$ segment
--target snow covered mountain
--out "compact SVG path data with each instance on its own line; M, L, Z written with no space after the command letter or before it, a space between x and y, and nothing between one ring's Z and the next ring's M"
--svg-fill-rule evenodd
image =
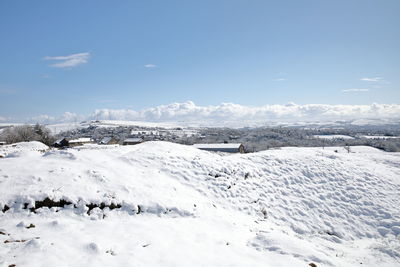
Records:
M307 266L311 263L319 266L398 266L400 262L400 154L380 152L372 148L362 147L352 150L359 153L335 153L334 149L308 148L287 148L248 154L221 155L199 150L193 147L163 142L148 142L134 146L105 146L91 145L65 150L52 150L37 141L0 147L0 251L0 264L7 266L107 266Z

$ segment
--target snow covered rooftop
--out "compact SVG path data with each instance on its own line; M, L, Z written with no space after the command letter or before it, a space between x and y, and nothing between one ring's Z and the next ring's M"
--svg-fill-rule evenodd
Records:
M141 138L128 138L124 140L124 142L131 143L139 143L143 141L143 139Z
M102 138L102 140L100 142L100 144L108 144L112 139L112 137L106 137Z
M72 143L89 143L94 141L90 138L79 138L75 139L69 140L70 145Z

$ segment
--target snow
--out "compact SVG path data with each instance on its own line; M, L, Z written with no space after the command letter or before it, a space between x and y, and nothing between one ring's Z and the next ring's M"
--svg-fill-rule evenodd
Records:
M361 136L361 138L372 139L387 139L400 138L400 136L384 136L374 135L376 136L368 135L364 135L366 136Z
M174 122L159 122L139 121L132 121L112 120L101 120L97 121L90 121L91 125L95 125L101 127L111 127L128 126L149 127L173 128L180 127L180 125Z
M90 145L73 149L51 150L37 142L0 147L5 155L14 154L0 159L0 211L7 205L10 209L0 215L0 265L33 266L290 266L308 266L312 261L319 266L388 266L398 266L400 262L399 242L400 226L400 153L377 153L367 147L354 148L357 153L334 153L339 148L285 148L249 154L237 154L226 156L199 150L193 147L163 142L147 142L135 146L101 145ZM33 212L28 211L47 197L55 201L64 200L71 204L62 207L40 208ZM91 204L98 205L89 210Z
M169 123L170 122L158 122L134 121L109 120L108 120L96 120L94 121L70 122L51 124L45 126L50 129L52 133L57 134L66 131L85 128L92 126L108 128L127 127L137 126L138 127L161 127L166 129L170 129L174 128L181 127L181 125L177 123L173 122Z
M227 127L237 129L245 127L262 127L266 126L271 127L282 127L301 126L303 127L308 126L312 127L323 126L334 126L341 127L345 125L355 125L359 126L376 125L395 125L400 122L397 120L359 120L355 122L351 120L318 121L302 121L297 118L295 121L276 120L265 120L265 118L260 120L242 120L232 119L234 120L224 119L222 122L220 119L208 120L210 119L202 120L179 120L175 119L168 121L152 121L151 119L142 121L138 120L90 120L79 122L71 122L55 123L46 124L46 127L50 129L52 133L57 134L67 131L86 128L91 126L107 128L128 127L164 128L163 129L171 132L175 128L183 128L183 130L179 130L174 134L194 135L198 132L189 129L194 128L207 128L211 127L220 128ZM337 138L352 139L353 137L346 135L316 135L317 138ZM134 130L131 134L139 134L136 132L147 132ZM11 124L4 124L4 126L8 126Z
M138 143L139 143L143 141L143 139L141 138L128 138L123 140L125 141L123 142Z
M74 140L69 140L69 143L88 143L94 141L90 138L82 137L81 138L73 139Z
M326 139L354 139L354 137L346 135L314 135L313 137L317 138Z
M194 144L193 147L206 149L207 148L220 148L233 149L237 149L242 145L239 143L218 143L214 144Z
M313 150L320 150L321 152L328 151L338 153L349 153L349 151L343 146L338 146L334 147L300 147L302 148L296 147L283 147L278 149L291 151L296 150L302 151ZM350 153L368 153L366 154L373 153L382 153L386 154L386 152L382 150L369 146L348 146L349 150L350 148Z
M40 142L34 141L30 142L23 142L0 146L0 158L3 157L9 157L14 156L12 157L30 154L40 155L42 152L46 151L50 148L49 147Z

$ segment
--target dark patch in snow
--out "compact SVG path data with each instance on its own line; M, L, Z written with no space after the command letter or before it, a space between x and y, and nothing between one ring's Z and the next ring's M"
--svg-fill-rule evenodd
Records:
M21 243L34 240L36 239L40 239L40 237L33 237L35 238L27 239L9 239L4 241L4 243Z
M47 197L42 201L35 201L35 206L34 208L30 208L30 211L34 212L38 209L43 208L41 207L46 207L50 208L55 207L63 207L66 205L70 205L73 203L62 199L58 200L60 201L55 201L50 199Z
M137 208L137 213L135 214L140 214L142 211L141 207L140 206L140 205L137 206L138 210Z
M87 215L92 216L92 219L97 218L103 218L107 217L106 210L108 211L117 209L121 211L125 211L132 215L145 213L152 214L169 214L174 217L179 216L193 216L194 214L188 211L182 210L175 207L163 207L159 205L149 206L137 205L136 207L122 203L115 203L107 204L103 202L99 203L75 203L62 199L56 201L47 197L43 200L34 202L34 204L30 203L22 203L15 201L14 203L16 207L14 211L23 210L27 210L33 213L39 213L41 208L48 208L55 212L60 212L64 208L70 209L72 208L76 210L78 214L81 214L83 210ZM23 222L21 222L16 226L28 229L36 227L32 223L28 225ZM4 206L4 210L9 210L8 206ZM195 203L193 207L197 207Z
M325 233L331 236L334 236L338 238L341 238L341 235L335 232L331 231L326 231Z
M28 240L22 239L20 240L5 240L4 243L8 243L21 242L25 242Z
M10 206L4 205L3 209L2 210L3 214L4 213L11 208L8 207Z
M58 201L53 200L47 197L44 200L40 201L35 201L34 207L29 207L29 203L24 203L22 209L28 210L34 213L39 209L44 207L49 208L49 209L54 207L63 208L68 205L74 204L71 202L63 199L61 199ZM108 208L111 210L115 209L120 208L123 206L120 204L110 203L112 204L108 205L102 202L103 203L98 204L92 203L84 205L88 208L87 214L88 213L95 208L99 208L102 210L106 208ZM2 210L3 213L10 209L6 204ZM36 227L34 226L36 225L31 224L25 228L27 228L27 229ZM77 208L76 204L75 203L73 208Z
M31 223L30 225L26 227L27 229L34 228L35 228L35 225Z
M91 203L86 205L88 208L87 214L90 214L90 211L94 209L95 208L100 208L102 210L107 207L108 208L111 210L119 208L123 207L122 206L121 204L117 204L111 203L110 205L106 205L106 204L102 202L103 203L97 204Z
M107 250L106 253L108 253L113 256L117 255L116 254L115 251L114 251L110 249L111 250Z
M267 217L267 210L264 208L262 208L261 212L263 215L264 219L267 219L268 215Z

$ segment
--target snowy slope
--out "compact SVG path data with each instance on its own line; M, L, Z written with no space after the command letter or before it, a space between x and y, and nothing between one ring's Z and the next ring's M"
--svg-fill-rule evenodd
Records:
M308 266L312 261L319 266L373 266L397 266L400 262L399 236L400 232L400 153L377 153L358 147L358 153L335 153L332 149L310 148L288 148L249 154L223 156L187 146L163 142L148 142L134 146L102 146L92 145L65 150L36 149L32 154L32 147L41 147L37 143L3 147L5 157L0 159L0 209L6 211L0 215L0 263L5 265L14 264L18 266L150 266ZM54 206L50 209L42 207L47 205ZM54 202L43 202L47 198Z
M110 128L123 126L124 127L132 126L143 127L160 127L168 129L179 127L183 127L180 124L172 122L171 123L165 122L158 122L160 123L155 122L135 121L131 121L109 120L98 120L94 121L87 121L76 123L63 123L49 124L45 126L48 128L55 134L61 133L61 132L70 130L86 128L91 126L102 127Z
M354 137L346 135L315 135L312 137L316 138L325 139L354 139Z
M49 147L40 142L34 141L31 142L24 142L13 144L0 146L0 157L20 157L23 155L31 154L36 155L42 155L40 154L50 149L49 148Z

